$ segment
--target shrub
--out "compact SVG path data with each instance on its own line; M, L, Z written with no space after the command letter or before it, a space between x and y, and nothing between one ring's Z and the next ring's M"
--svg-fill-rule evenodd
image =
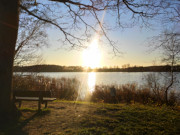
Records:
M28 75L29 76L14 75L13 80L13 90L47 90L51 91L52 96L60 99L71 100L75 100L78 94L79 81L77 79L73 78L72 79L66 78L54 79L56 78L50 78L42 76L38 76Z
M141 86L139 87L138 88L137 84L125 84L123 85L117 85L113 86L116 90L116 96L113 97L110 93L110 90L112 86L103 85L99 86L96 86L94 92L92 93L91 100L93 102L100 102L102 101L106 103L127 103L125 104L136 103L147 104L162 105L165 103L164 100L159 100L152 90L146 87ZM169 105L173 106L174 105L178 103L178 98L177 93L171 92L170 94L169 101ZM163 99L163 91L162 93L160 98Z

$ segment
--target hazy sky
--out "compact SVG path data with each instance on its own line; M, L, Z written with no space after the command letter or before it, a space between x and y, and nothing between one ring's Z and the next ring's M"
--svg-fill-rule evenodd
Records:
M114 41L118 41L118 47L121 52L123 52L124 53L120 56L114 56L114 54L111 46L101 42L99 43L98 48L100 50L101 54L101 58L99 64L99 66L120 66L120 67L124 64L128 64L128 63L133 66L136 65L141 66L145 66L152 65L154 60L160 59L158 58L159 54L156 52L152 52L150 53L148 45L148 38L152 38L154 36L158 35L162 30L163 29L160 23L156 22L154 26L150 28L140 28L140 26L136 26L131 28L112 30L107 33L110 39ZM62 42L60 42L58 38L62 36L60 31L55 28L51 28L48 30L49 40L49 47L43 49L43 56L46 64L64 65L67 66L83 66L83 49L76 50L72 50L70 49L72 48L63 46ZM104 20L105 24L106 23L110 26L115 24L115 18L108 14L106 14ZM154 24L154 21L150 22Z

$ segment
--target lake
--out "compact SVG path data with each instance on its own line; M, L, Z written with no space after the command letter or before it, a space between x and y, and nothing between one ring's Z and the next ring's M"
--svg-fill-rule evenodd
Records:
M115 84L123 84L132 83L136 83L140 85L142 85L145 83L145 79L148 74L155 74L162 79L164 79L168 77L168 73L164 73L150 72L44 72L38 74L41 75L48 77L57 78L63 78L61 77L68 78L75 78L82 82L88 82L88 80L94 80L95 84L99 85L102 84L108 85ZM176 73L177 79L178 81L180 78L180 73ZM166 77L163 76L167 75L166 76ZM163 83L163 80L162 81Z
M120 72L48 72L44 73L39 73L39 75L42 75L47 77L58 78L63 78L61 77L70 78L75 78L82 82L87 82L91 80L94 80L95 84L99 85L100 84L110 85L113 84L119 84L136 83L140 84L144 83L142 81L145 76L146 75L149 73L145 72L147 73L138 72L134 73Z
M160 78L162 84L166 84L168 77L168 73L142 72L45 72L41 73L38 73L38 75L42 75L46 77L57 78L63 78L61 77L68 78L75 78L80 81L81 85L81 89L84 89L81 91L85 91L87 90L92 92L94 89L95 85L107 85L118 84L116 85L131 83L135 83L139 85L144 85L146 79L145 79L148 74L154 74L158 77ZM177 84L173 87L177 90L179 90L180 86L179 83L175 83ZM180 73L176 73L177 79L178 81L180 78ZM31 74L29 73L23 73L26 74ZM166 77L162 77L165 75L166 75Z

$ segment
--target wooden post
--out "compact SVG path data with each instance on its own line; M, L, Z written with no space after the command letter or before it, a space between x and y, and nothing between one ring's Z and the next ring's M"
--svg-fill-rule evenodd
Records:
M39 112L41 108L41 104L43 100L43 96L41 91L40 90L39 97L38 108Z
M39 98L38 105L38 111L40 111L41 107L41 100Z
M21 107L21 103L22 101L20 99L19 104L19 109Z
M47 108L47 101L45 101L45 108Z

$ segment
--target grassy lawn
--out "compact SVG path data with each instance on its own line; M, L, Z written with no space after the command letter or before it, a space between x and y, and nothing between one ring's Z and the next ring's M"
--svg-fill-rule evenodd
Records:
M148 134L176 134L180 134L180 115L176 112L175 111L164 108L156 108L145 106L131 106L125 106L111 105L107 105L103 108L99 108L95 111L94 115L90 115L86 118L83 119L81 123L83 127L84 128L79 131L79 134L110 134L129 134L127 135L136 134L143 134L141 135Z
M94 135L98 135L102 134L106 135L108 134L113 135L142 135L146 134L153 135L180 135L180 111L169 108L165 106L163 107L159 107L139 105L111 104L93 103L83 102L61 101L57 101L49 104L49 109L44 109L39 113L33 108L37 107L35 103L28 102L23 105L23 108L20 109L22 113L20 120L15 124L7 125L0 129L0 134L16 134L20 135L27 134L50 134L54 135L59 134L63 134Z

